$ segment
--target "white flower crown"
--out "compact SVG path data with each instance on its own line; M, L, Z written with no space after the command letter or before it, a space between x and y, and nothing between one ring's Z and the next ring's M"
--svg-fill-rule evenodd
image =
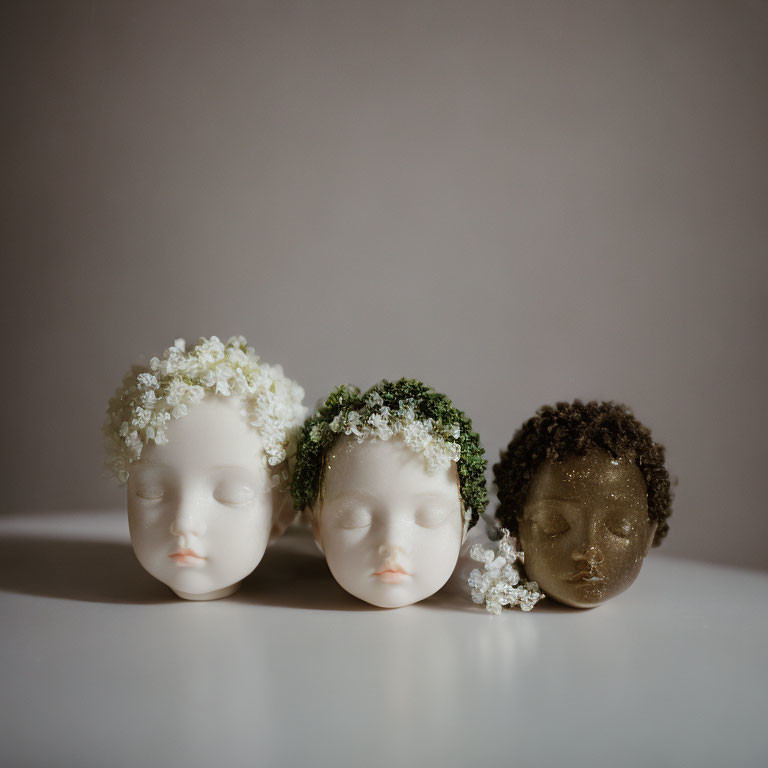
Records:
M130 463L140 458L144 445L152 441L159 445L167 444L166 430L168 421L186 416L189 406L201 402L207 393L242 397L245 406L243 414L259 433L264 443L264 463L274 468L294 456L300 424L307 412L302 403L304 391L296 382L284 376L280 366L271 366L260 359L242 336L231 337L225 345L215 335L207 339L203 337L187 352L184 339L178 339L163 354L162 358L152 357L148 366L134 366L125 376L122 386L109 402L104 429L107 467L122 484L128 480ZM273 486L288 479L287 467L272 473Z
M410 449L423 455L430 473L447 468L451 462L459 462L461 455L460 443L453 441L460 436L460 424L452 424L447 429L439 425L431 418L417 419L413 400L400 401L398 409L393 410L383 404L383 397L376 391L367 397L365 406L361 411L353 410L335 416L330 424L315 425L310 436L314 442L319 439L324 428L338 434L355 435L359 443L371 439L387 440L399 435Z

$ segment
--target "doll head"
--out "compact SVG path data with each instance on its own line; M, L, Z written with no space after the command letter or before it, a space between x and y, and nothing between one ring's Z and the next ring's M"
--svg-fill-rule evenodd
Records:
M608 402L583 404L579 400L543 407L518 430L494 470L500 505L496 514L503 526L518 537L525 555L525 572L550 596L567 605L584 608L598 605L628 588L636 578L651 544L658 545L667 533L671 502L669 475L664 464L664 447L652 440L650 431L624 406Z
M443 586L454 569L463 537L487 505L484 471L486 463L478 435L472 431L470 420L445 397L417 381L404 379L394 382L382 381L362 395L357 387L339 386L302 428L292 486L295 507L309 511L316 540L324 553L333 576L344 589L368 603L383 607L399 607L425 599Z
M213 337L203 338L189 351L181 338L159 358L152 358L147 366L134 366L109 404L105 432L108 469L126 486L129 526L133 548L143 567L183 598L202 600L230 595L261 560L271 534L279 532L290 520L287 489L288 463L295 453L298 425L306 410L302 407L303 389L282 375L281 369L262 363L242 337L234 337L225 344Z

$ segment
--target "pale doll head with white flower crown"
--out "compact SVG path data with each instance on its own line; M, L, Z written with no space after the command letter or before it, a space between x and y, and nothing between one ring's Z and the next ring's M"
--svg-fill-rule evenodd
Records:
M373 605L391 608L411 604L429 597L444 585L455 568L462 540L487 506L484 451L469 419L444 395L411 378L393 382L383 381L362 394L356 387L338 386L314 415L303 424L291 489L296 508L309 511L316 539L337 582L348 592Z
M241 580L259 564L271 536L281 532L293 516L287 486L300 424L305 414L302 387L284 376L281 368L261 361L243 337L233 337L225 344L213 335L188 349L183 338L145 365L134 365L109 403L104 429L108 468L126 488L131 543L142 566L184 599L205 600L225 597L236 590Z

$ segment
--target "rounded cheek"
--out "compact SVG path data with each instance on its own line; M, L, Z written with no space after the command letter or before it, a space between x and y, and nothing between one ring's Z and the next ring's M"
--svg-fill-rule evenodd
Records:
M163 503L150 505L145 505L137 500L130 500L128 506L128 511L129 525L138 529L145 529L154 528L168 515L168 511Z
M606 579L607 592L612 596L619 594L629 587L636 579L642 566L644 544L637 536L627 539L616 538L604 542L602 548L604 555L603 569Z
M254 568L261 559L268 543L272 520L272 507L271 503L261 501L239 507L222 507L211 510L206 516L206 532L202 538L206 545L211 563L241 570Z
M323 544L323 549L329 568L337 581L348 591L359 588L370 576L370 572L375 566L376 548L370 538L368 529L344 529L327 527L321 529L321 537Z
M144 567L151 571L164 565L172 539L169 529L173 515L171 510L166 509L162 504L146 507L137 502L129 502L128 513L129 530L132 545L137 557Z
M448 579L452 573L457 562L461 544L461 530L444 526L435 530L422 530L416 535L415 548L417 554L416 568L420 579L423 584L433 586L435 591L441 587Z
M521 546L525 554L525 570L528 578L534 580L546 592L552 593L557 590L563 574L573 567L571 555L574 547L567 536L555 537L547 537L530 533L524 535L521 528L520 536Z

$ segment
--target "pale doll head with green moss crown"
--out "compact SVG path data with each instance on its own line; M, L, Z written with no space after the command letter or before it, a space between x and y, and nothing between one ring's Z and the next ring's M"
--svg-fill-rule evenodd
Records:
M403 378L395 382L383 380L362 394L357 386L341 385L334 390L313 416L306 420L302 429L291 488L296 509L306 509L313 505L320 493L324 452L342 435L353 435L358 443L373 438L387 440L399 436L412 451L422 454L428 471L440 470L453 461L457 466L463 510L470 527L477 522L488 502L485 478L486 459L478 434L472 430L472 422L463 411L456 408L448 397L416 380Z
M127 488L128 521L133 549L144 568L183 598L201 600L229 595L260 561L270 538L280 533L294 516L287 485L301 421L305 414L302 387L284 376L280 367L262 362L243 337L233 337L225 344L213 335L188 348L182 338L146 365L133 366L109 404L105 432L108 468Z
M295 508L309 511L316 539L337 582L352 595L380 607L399 607L427 598L443 586L453 572L464 536L486 507L485 460L481 445L468 417L445 396L413 379L381 382L364 393L352 386L337 387L314 415L303 424L292 487Z

